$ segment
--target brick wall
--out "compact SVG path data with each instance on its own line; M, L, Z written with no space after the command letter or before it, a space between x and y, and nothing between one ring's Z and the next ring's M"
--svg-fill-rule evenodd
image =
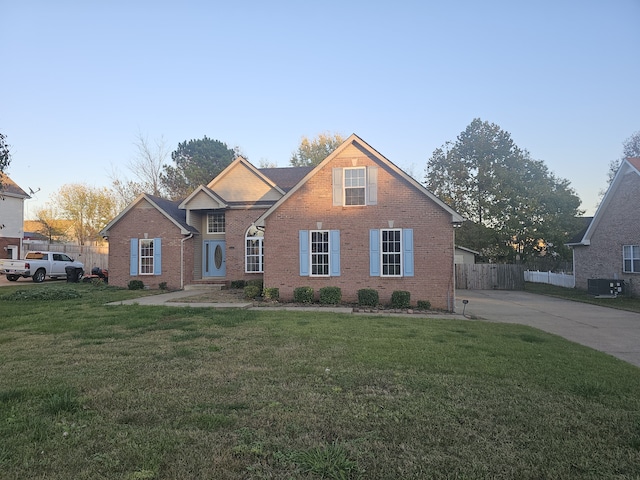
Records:
M159 288L159 283L166 282L168 289L177 289L181 287L181 268L180 264L181 254L181 241L184 237L177 226L145 201L141 201L111 228L109 242L109 284L126 288L130 280L140 280L150 288ZM162 238L162 275L130 275L130 238L144 238L145 233L149 239ZM194 241L191 239L184 242L184 255L185 263L184 278L185 284L191 283L191 279L193 275Z
M254 273L245 273L245 235L247 230L250 226L266 209L232 209L225 212L226 268L226 279L230 281L237 280L243 280L262 279L262 274Z
M606 211L599 212L599 223L591 238L591 246L579 246L574 248L576 287L587 290L589 278L602 278L621 279L625 281L628 293L634 295L640 295L640 274L623 273L623 245L640 245L640 177L633 172L623 177L616 190L612 192Z
M326 286L340 286L344 302L356 302L357 291L363 288L371 288L378 291L381 303L389 303L393 290L405 290L410 292L412 305L421 300L429 300L434 308L451 309L454 296L453 273L453 228L450 215L422 193L368 156L365 152L352 147L319 172L265 220L265 287L278 287L283 300L291 300L295 287L312 286L317 296L319 288ZM369 272L369 231L373 228L412 228L414 232L414 252L415 276L399 278L370 277ZM302 229L317 230L319 221L323 230L340 230L341 256L341 275L337 277L300 277L299 270L298 230ZM378 165L378 197L376 206L341 207L332 206L332 168L357 166Z

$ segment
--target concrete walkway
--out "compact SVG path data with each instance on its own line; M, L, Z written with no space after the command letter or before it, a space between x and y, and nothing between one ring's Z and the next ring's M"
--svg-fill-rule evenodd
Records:
M632 364L640 367L640 314L604 307L597 306L518 291L486 290L457 290L456 295L456 312L460 313L464 312L467 317L484 319L496 322L521 324L531 326L563 337L569 340L609 354ZM466 307L462 302L468 300ZM615 304L615 298L610 301Z

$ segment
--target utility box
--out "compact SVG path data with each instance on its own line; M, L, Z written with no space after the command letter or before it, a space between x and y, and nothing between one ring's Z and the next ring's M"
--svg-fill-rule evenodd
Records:
M590 295L599 296L616 297L619 295L624 294L624 281L615 279L588 279L588 292Z

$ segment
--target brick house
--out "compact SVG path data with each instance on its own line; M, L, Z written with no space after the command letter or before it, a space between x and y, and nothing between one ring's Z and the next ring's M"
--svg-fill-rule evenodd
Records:
M620 167L593 218L585 231L569 244L573 249L574 274L577 288L588 289L588 279L609 279L624 280L627 293L635 296L640 295L640 226L640 158L628 158L621 163Z
M292 300L295 287L310 286L316 293L324 286L340 287L344 302L356 302L359 288L377 289L381 303L388 303L394 290L410 291L412 304L420 300L429 300L433 307L452 311L454 307L454 226L462 221L462 217L357 136L353 134L318 166L257 169L245 159L238 158L207 185L201 185L183 201L174 202L143 194L106 226L102 233L109 239L110 284L126 286L131 279L139 279L153 289L163 282L171 289L199 282L263 279L265 287L277 287L282 300Z
M31 197L4 173L0 173L0 257L10 259L18 259L22 254L23 240L24 232L23 228L24 216L24 201Z

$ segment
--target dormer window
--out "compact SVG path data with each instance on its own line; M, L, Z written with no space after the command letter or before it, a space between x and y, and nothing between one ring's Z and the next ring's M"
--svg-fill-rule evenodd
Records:
M365 200L366 198L366 167L358 167L356 168L345 168L344 173L344 206L361 206L366 204Z

